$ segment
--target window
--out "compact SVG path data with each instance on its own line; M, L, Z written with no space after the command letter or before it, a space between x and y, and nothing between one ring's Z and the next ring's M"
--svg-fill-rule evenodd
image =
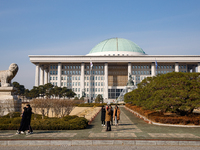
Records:
M132 67L134 70L134 65Z
M101 82L101 86L103 86L103 82Z

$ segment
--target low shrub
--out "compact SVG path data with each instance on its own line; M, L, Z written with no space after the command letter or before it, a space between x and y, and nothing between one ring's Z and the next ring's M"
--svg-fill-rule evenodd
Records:
M88 124L88 120L82 117L74 116L66 116L62 118L49 118L41 119L31 120L31 125L34 130L75 130L82 129L86 128ZM14 118L0 118L0 130L16 130L19 128L21 120L21 117L16 117ZM39 114L38 116L40 116Z
M126 104L126 108L127 107L135 111L151 120L155 122L167 124L180 124L185 125L189 124L200 125L200 114L194 113L189 116L178 116L173 114L171 115L166 115L160 112L151 111L149 110L145 110L140 107L130 104Z
M107 105L106 103L82 103L84 104L79 104L78 107L101 107Z

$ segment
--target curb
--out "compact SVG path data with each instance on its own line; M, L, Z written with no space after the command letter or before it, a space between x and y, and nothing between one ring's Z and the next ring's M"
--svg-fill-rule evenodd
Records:
M200 146L200 141L173 141L155 140L0 140L0 146L25 146L30 145L39 146L49 146L57 145L76 146L95 146L114 145L119 145L117 146L130 145L134 146L141 145L156 145L161 146L165 145L178 146L182 146L186 145L189 146Z

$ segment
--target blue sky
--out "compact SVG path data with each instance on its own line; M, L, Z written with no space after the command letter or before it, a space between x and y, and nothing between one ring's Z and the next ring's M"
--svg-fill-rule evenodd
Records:
M25 87L31 89L34 84L35 66L29 60L28 55L85 55L97 44L102 41L109 38L116 37L128 39L136 43L149 55L200 55L200 0L37 0L0 0L0 66L0 70L7 70L11 63L17 63L19 66L19 72L13 80L25 85Z

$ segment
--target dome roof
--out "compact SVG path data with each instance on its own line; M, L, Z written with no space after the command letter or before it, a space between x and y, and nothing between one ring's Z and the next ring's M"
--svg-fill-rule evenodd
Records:
M89 53L88 55L145 55L145 53L138 45L131 41L126 39L120 38L111 38L106 40L105 40L96 45Z

